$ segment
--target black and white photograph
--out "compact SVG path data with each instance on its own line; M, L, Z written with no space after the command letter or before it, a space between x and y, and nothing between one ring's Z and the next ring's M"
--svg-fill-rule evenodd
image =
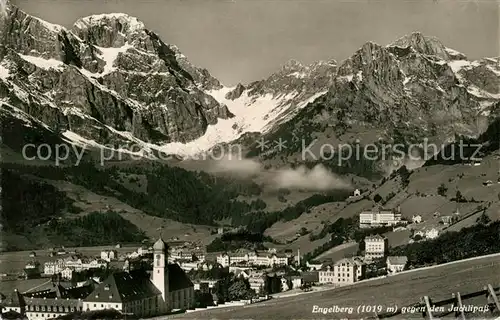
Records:
M0 319L52 320L56 319L316 320L321 319L500 319L500 0L0 0Z

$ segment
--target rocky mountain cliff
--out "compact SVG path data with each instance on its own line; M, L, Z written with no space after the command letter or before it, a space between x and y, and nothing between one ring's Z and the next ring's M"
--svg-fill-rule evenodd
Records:
M323 143L354 143L359 139L362 144L382 140L394 143L422 143L424 138L437 143L447 143L454 140L457 136L478 137L500 114L500 97L499 93L500 67L498 57L469 62L464 55L446 47L434 38L426 37L419 33L414 33L399 39L388 47L369 42L365 44L349 58L339 64L333 83L326 93L304 108L292 119L283 125L276 127L263 137L269 141L275 141L281 138L290 142L292 133L309 141L319 139L318 147ZM297 144L293 146L289 146L283 153L291 155L299 151L301 146ZM281 151L265 150L265 157L272 158ZM319 157L319 149L312 149Z
M142 22L125 14L106 14L87 17L78 20L70 30L29 15L8 2L6 16L2 17L0 23L0 99L22 112L39 120L71 141L87 145L131 143L140 140L146 152L149 144L161 144L178 141L185 142L202 136L209 125L216 124L218 120L233 117L226 107L218 102L206 91L220 88L221 84L205 70L194 67L176 47L165 43L153 32L147 29Z
M54 25L27 14L8 3L7 14L0 22L0 99L10 107L1 112L4 118L16 115L35 119L66 140L85 146L99 147L105 144L133 144L140 146L133 151L146 155L159 151L180 155L198 154L225 143L231 143L252 134L251 143L257 134L272 142L280 138L288 140L287 155L298 151L298 146L290 145L291 135L322 139L329 142L351 142L357 139L367 142L379 139L408 142L420 140L425 137L437 142L450 142L456 135L479 136L498 115L500 96L500 58L487 58L477 61L468 61L466 56L443 45L439 40L416 33L405 36L386 46L368 42L340 64L333 60L318 62L306 66L292 59L266 79L229 88L224 86L206 70L193 66L176 46L167 44L138 20L125 14L104 14L81 18L69 29ZM263 150L268 157L274 157L274 150Z

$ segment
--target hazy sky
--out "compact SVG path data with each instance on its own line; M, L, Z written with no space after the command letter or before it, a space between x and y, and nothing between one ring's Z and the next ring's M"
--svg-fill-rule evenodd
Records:
M499 0L271 0L69 0L13 0L21 9L48 21L70 27L77 18L98 13L123 12L137 17L145 23L148 28L158 33L165 42L177 45L193 64L206 68L216 77L227 85L258 80L267 76L288 60L293 58L304 63L334 58L340 62L368 41L387 44L412 31L420 31L427 35L436 36L447 46L462 52L472 58L500 55L499 37Z

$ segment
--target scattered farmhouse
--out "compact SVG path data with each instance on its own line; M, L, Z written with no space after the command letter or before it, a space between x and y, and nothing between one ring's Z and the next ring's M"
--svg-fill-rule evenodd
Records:
M323 265L324 264L317 262L319 263L309 263L307 260L306 265L309 270L318 270L322 269Z
M452 223L453 221L453 216L443 216L441 217L441 221L444 225L448 225Z
M413 216L412 217L412 223L417 224L422 222L422 217L419 215L415 215Z
M102 260L109 262L117 259L118 257L117 251L115 250L105 250L107 251L102 251L100 255Z
M435 228L433 228L426 231L425 234L426 239L434 239L438 237L439 235L439 231Z

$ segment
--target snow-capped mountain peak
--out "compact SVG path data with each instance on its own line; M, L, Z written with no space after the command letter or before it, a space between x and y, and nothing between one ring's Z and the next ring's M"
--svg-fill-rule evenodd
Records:
M105 26L110 25L114 23L120 23L122 26L122 33L131 32L142 29L145 29L145 26L143 22L138 20L137 18L123 13L108 13L102 14L92 15L78 19L74 24L74 27L81 29L86 28L90 26Z
M291 59L265 79L229 88L223 86L207 70L193 66L175 45L165 43L138 19L122 13L95 15L79 19L70 30L30 16L9 3L5 23L0 24L0 33L5 41L5 50L0 50L0 99L21 111L8 114L26 114L36 119L43 119L44 124L55 131L64 133L65 139L93 141L92 145L115 143L140 144L145 151L158 150L181 155L191 155L206 151L221 143L229 143L250 132L265 134L275 131L285 122L292 121L319 110L329 109L328 126L338 126L346 130L351 123L368 124L372 126L396 124L403 120L405 126L416 125L427 130L435 130L434 125L458 120L462 132L475 132L466 117L490 112L500 98L500 70L497 59L486 59L474 62L467 61L464 55L443 45L436 39L414 32L385 47L370 41L338 65L335 60L321 61L306 65ZM445 107L454 109L450 115L442 113Z

